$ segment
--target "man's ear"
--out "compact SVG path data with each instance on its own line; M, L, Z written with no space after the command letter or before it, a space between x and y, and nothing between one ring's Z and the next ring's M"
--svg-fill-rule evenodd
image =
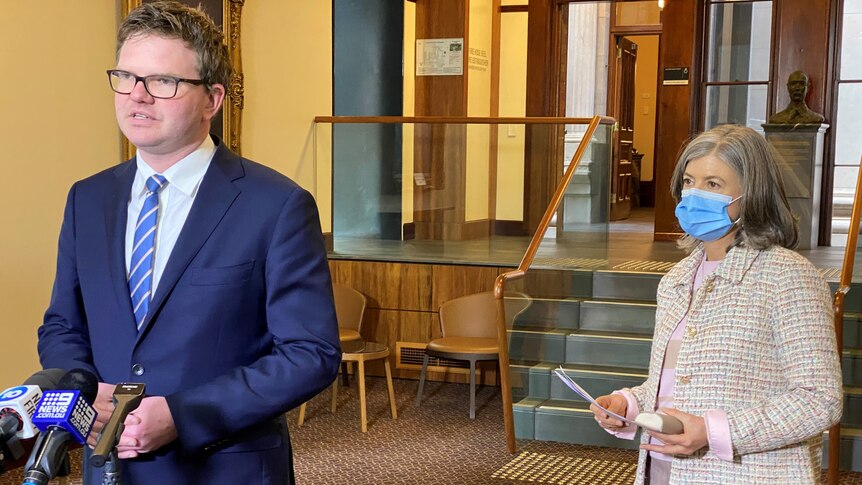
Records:
M220 84L213 84L207 87L207 98L208 102L205 108L205 116L208 121L215 117L222 105L226 96L226 91L224 85Z

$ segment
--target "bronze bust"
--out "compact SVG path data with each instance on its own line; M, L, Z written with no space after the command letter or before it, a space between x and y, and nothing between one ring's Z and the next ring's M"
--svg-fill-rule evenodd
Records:
M791 100L786 108L770 117L768 121L771 124L812 124L821 123L825 120L822 115L809 109L805 101L808 90L810 84L808 75L801 70L797 70L790 75L787 82L787 88Z

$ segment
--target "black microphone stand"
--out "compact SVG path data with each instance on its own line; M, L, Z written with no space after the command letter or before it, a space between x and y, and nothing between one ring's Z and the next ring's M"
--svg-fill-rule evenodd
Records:
M113 447L108 458L104 465L103 472L102 485L121 485L121 476L122 472L121 465L116 448Z

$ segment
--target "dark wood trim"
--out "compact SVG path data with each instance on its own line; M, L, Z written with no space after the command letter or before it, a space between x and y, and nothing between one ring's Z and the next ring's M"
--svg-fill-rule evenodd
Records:
M527 5L508 5L504 6L499 6L497 10L501 13L515 13L528 12L529 6Z
M416 239L427 240L457 241L484 238L490 235L491 222L487 219L459 222L438 222L418 221L414 222L414 235Z
M453 116L411 116L407 117L399 116L317 116L312 120L316 123L382 123L445 124L581 124L586 125L590 123L593 118L580 118L531 116L525 117L475 117ZM599 116L599 124L613 124L615 120L609 117Z
M415 222L410 222L403 224L402 229L402 236L403 240L415 240Z
M334 249L334 237L332 232L324 232L322 234L324 242L325 250L328 252L332 252Z
M654 241L676 241L683 237L685 233L679 232L654 232Z
M620 26L612 25L610 29L610 33L613 34L625 36L634 35L660 35L662 32L662 24L656 25L630 25ZM613 13L611 15L613 19L616 15Z
M700 84L707 87L712 86L729 86L752 85L770 85L772 81L728 81L724 82L718 81L705 81Z
M492 227L493 227L492 231L493 235L506 236L525 236L529 235L525 227L523 221L505 220L494 220Z

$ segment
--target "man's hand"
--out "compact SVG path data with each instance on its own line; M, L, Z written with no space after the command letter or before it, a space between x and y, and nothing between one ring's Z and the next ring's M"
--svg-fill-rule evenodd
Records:
M93 404L93 406L97 413L96 419L87 440L87 444L92 448L95 447L98 437L114 410L113 395L116 385L99 382L98 385L98 392Z
M154 451L176 439L178 436L170 410L164 397L160 396L144 397L138 408L127 416L124 422L125 428L117 444L118 457L122 459L135 458L140 454Z
M597 398L596 402L609 411L625 418L626 415L628 403L625 397L619 394L611 394ZM625 427L626 423L610 416L591 403L590 408L594 414L596 421L604 428L612 430L616 430Z
M645 450L658 452L671 455L690 455L708 445L708 437L704 418L690 414L671 408L661 408L663 412L678 419L683 423L684 429L683 434L672 435L649 431L650 435L662 441L665 445L647 444L640 445L640 448Z

